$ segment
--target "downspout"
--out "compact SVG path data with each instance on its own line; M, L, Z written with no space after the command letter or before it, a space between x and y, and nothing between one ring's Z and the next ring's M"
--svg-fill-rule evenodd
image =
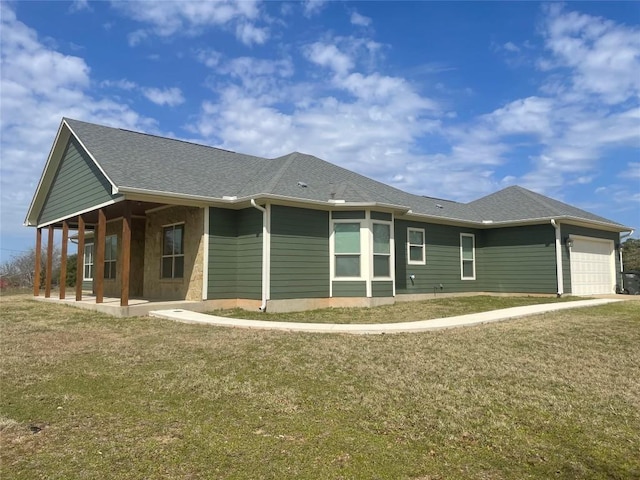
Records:
M560 224L555 221L555 219L551 219L551 223L555 230L555 242L556 264L557 288L557 292L558 298L564 294L563 279L562 257L561 242L561 233Z
M621 235L619 241L620 245L619 252L620 272L621 274L624 270L623 264L622 247L623 239L625 239L631 236L632 236L635 231L633 228L631 231L624 235Z
M253 197L250 201L252 206L262 212L263 220L262 235L263 239L262 256L262 302L259 308L260 312L265 312L267 307L269 275L269 239L268 216L268 212L266 208L258 205Z

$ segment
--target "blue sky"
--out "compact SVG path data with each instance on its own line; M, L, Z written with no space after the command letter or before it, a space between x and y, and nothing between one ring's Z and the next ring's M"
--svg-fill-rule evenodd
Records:
M640 229L640 2L574 2L563 4L524 2L193 2L189 1L123 2L46 2L1 2L1 82L0 86L1 218L0 258L5 259L34 245L35 231L21 226L62 116L199 142L272 158L295 150L309 153L410 192L467 202L515 183Z

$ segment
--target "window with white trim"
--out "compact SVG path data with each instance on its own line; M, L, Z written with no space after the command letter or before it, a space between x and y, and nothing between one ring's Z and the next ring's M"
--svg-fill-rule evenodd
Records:
M387 223L374 223L372 224L373 236L373 277L382 277L389 278L391 275L390 269L391 247L391 226Z
M162 253L161 278L183 278L184 274L184 244L183 240L184 234L184 224L178 224L163 227L163 248Z
M93 260L94 244L84 244L83 267L83 280L92 280L93 278L94 258Z
M475 234L460 233L460 248L461 270L461 280L475 280L476 275L475 268Z
M361 252L360 229L360 222L336 222L334 225L334 255L335 259L334 268L334 277L359 278L361 275Z
M408 265L426 265L425 230L421 228L415 228L409 227L407 230L407 247Z
M115 279L116 277L117 244L117 235L110 235L105 238L105 244L104 277L106 279Z

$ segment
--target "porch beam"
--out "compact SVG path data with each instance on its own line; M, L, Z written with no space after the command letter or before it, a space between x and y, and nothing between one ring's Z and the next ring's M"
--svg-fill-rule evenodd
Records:
M50 298L51 294L52 278L52 265L54 233L54 229L53 225L48 225L48 241L47 248L46 271L45 296L45 298Z
M82 215L78 215L78 245L77 260L76 283L75 287L76 293L76 301L82 301L82 287L84 275L84 256L85 234L85 223Z
M121 306L128 306L129 300L130 272L131 246L131 203L125 200L124 211L122 222L122 250L121 273L120 277L121 281Z
M96 232L94 245L95 245L94 279L95 285L96 303L103 303L104 297L104 272L105 250L106 226L106 218L103 209L98 209L98 223Z
M35 259L34 271L33 288L33 293L35 297L39 296L40 290L41 261L41 254L42 232L42 228L37 228L36 233Z
M59 281L59 299L61 300L65 299L66 295L66 287L67 265L67 253L68 233L69 229L68 222L65 220L63 223L62 233L61 256L60 272Z

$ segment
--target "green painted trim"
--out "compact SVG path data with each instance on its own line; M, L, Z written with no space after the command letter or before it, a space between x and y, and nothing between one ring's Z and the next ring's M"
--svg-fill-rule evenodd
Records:
M364 210L358 210L356 211L332 211L331 216L332 220L343 219L366 219L366 214Z
M393 297L393 281L372 281L372 297Z
M332 285L333 297L366 297L366 281L333 281Z
M392 218L392 214L384 212L379 212L371 211L370 215L372 220L378 220L391 222L393 217Z

